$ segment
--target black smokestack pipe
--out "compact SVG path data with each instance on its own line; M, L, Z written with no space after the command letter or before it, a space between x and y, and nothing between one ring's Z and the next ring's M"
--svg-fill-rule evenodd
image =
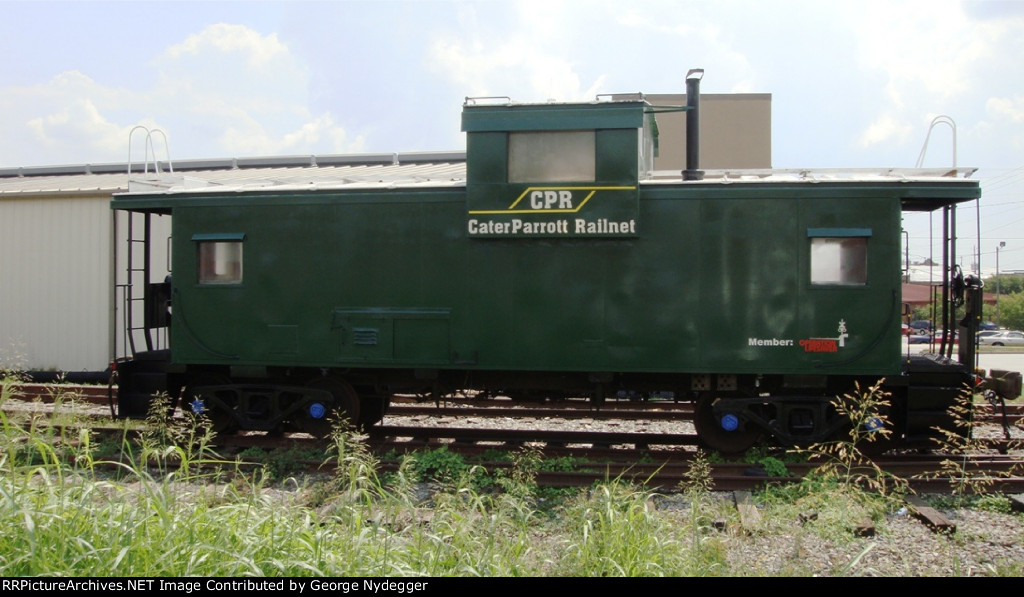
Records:
M704 73L704 69L691 69L686 76L686 100L687 104L686 119L686 168L683 172L683 179L689 181L703 180L704 172L699 169L699 94L700 81Z

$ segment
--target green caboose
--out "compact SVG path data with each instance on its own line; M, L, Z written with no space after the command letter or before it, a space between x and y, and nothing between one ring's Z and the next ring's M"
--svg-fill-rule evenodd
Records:
M169 328L169 347L148 349L121 365L121 406L126 415L139 414L154 389L183 396L183 405L206 411L219 429L295 429L324 434L333 415L345 415L367 426L382 419L392 393L443 394L461 389L520 398L586 396L598 402L618 392L656 392L698 402L698 432L714 449L741 450L766 434L785 444L822 440L844 428L828 401L860 384L887 379L895 395L894 423L899 437L923 436L971 376L972 367L938 356L916 365L901 349L901 212L946 209L981 196L977 181L925 172L701 172L691 163L685 173L652 171L657 142L656 109L637 99L573 104L466 103L462 120L467 136L466 162L437 173L413 164L368 169L341 180L231 187L184 185L119 195L113 209L171 216L170 279L149 280L134 292L147 304L145 329Z

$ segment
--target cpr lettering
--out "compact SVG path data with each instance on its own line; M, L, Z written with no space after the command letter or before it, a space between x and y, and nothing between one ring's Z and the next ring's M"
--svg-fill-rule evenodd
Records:
M530 205L532 209L573 209L571 191L565 190L554 191L554 190L536 190L531 192L530 199Z

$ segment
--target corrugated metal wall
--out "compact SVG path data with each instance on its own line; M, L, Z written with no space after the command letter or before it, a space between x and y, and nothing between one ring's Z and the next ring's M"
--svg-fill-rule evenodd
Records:
M36 196L29 199L0 199L0 366L26 370L94 371L105 369L110 356L111 253L112 245L110 194L93 197L55 197Z

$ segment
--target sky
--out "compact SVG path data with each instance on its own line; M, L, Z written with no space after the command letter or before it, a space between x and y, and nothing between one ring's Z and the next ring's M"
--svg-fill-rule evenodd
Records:
M703 67L702 93L767 93L772 95L772 167L779 168L974 167L984 197L957 210L958 225L969 234L957 244L964 271L1008 270L1024 270L1024 0L503 0L145 1L0 1L0 167L138 162L146 158L145 131L151 131L157 158L183 159L465 150L459 115L466 97L507 96L516 101L589 101L605 93L684 93L686 71ZM906 220L912 262L937 251L929 238L939 225L923 215Z

